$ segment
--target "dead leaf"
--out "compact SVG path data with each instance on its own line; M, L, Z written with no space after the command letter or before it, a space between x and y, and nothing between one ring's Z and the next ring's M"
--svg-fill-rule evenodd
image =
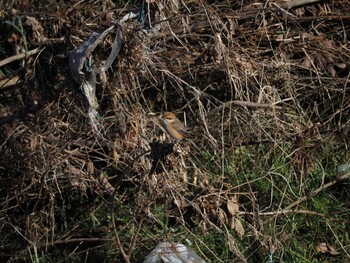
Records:
M328 253L332 255L338 255L341 253L339 252L335 249L335 248L324 242L320 243L316 246L317 253L318 252L323 254Z
M232 217L231 225L231 229L234 229L236 231L240 238L242 240L245 233L245 231L242 223L241 220L235 217L233 219Z
M232 235L228 233L227 236L227 241L230 251L231 251L236 254L237 258L238 256L240 260L242 262L247 262L247 260L240 250L238 249L234 239Z
M228 223L228 219L226 214L220 207L217 212L217 215L221 222L224 222L222 223L226 224Z
M239 204L237 200L237 197L235 196L233 197L232 197L228 200L227 205L228 210L231 215L233 216L237 215L237 214L239 211Z
M174 199L174 201L175 205L181 209L182 209L189 206L190 205L186 199L182 196L179 197Z
M206 222L203 220L201 220L198 225L201 231L204 235L208 234L208 228Z
M346 64L344 63L335 63L334 65L340 69L345 69L346 68Z

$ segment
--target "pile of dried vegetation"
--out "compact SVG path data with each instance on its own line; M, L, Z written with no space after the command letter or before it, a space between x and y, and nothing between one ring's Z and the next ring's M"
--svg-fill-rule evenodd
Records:
M350 1L208 1L159 1L116 4L109 0L88 1L2 1L0 13L0 196L1 262L140 262L159 241L173 241L188 245L208 262L326 262L350 261L349 195L349 156L348 145L350 133L349 113L350 27ZM114 23L122 34L122 47L115 61L105 74L98 74L96 87L97 123L92 123L87 95L72 78L68 56L95 32L102 32ZM165 137L158 120L159 113L170 110L187 123L192 140L175 144ZM110 53L115 34L109 34L91 53L95 65L102 65ZM86 62L82 74L91 72L92 65Z

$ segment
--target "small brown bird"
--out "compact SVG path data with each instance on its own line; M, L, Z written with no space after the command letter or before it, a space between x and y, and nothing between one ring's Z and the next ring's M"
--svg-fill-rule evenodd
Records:
M186 131L185 127L179 119L171 112L164 112L160 118L161 123L163 127L170 136L172 138L176 140L182 140L187 137L189 137L189 135Z

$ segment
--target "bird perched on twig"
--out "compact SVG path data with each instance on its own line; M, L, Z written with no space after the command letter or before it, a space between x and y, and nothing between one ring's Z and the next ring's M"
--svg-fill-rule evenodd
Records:
M176 117L174 113L170 112L166 112L161 115L160 120L163 127L172 139L178 140L182 140L189 137L189 135L187 132L185 127L180 120Z

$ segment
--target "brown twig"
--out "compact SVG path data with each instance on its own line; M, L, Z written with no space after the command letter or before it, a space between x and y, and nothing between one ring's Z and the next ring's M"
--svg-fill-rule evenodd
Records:
M18 76L15 76L9 79L6 79L0 80L0 89L4 89L8 87L13 86L19 83L19 81L20 81Z
M130 258L131 256L131 254L136 244L137 238L140 231L143 225L144 218L143 217L139 223L138 227L132 239L132 241L129 247L128 257Z
M36 48L36 49L31 50L25 53L23 53L9 57L5 59L0 61L0 67L10 63L17 60L23 59L23 58L31 56L36 54L40 52L40 48Z
M288 211L294 207L318 194L320 192L324 190L345 179L350 177L350 173L347 173L343 175L338 177L335 179L323 185L317 189L299 199L283 209L282 212L284 211Z
M130 263L130 259L129 255L126 254L122 244L121 243L119 235L116 229L114 229L117 243L118 247L123 258L125 262L126 263ZM113 221L114 223L114 218Z

